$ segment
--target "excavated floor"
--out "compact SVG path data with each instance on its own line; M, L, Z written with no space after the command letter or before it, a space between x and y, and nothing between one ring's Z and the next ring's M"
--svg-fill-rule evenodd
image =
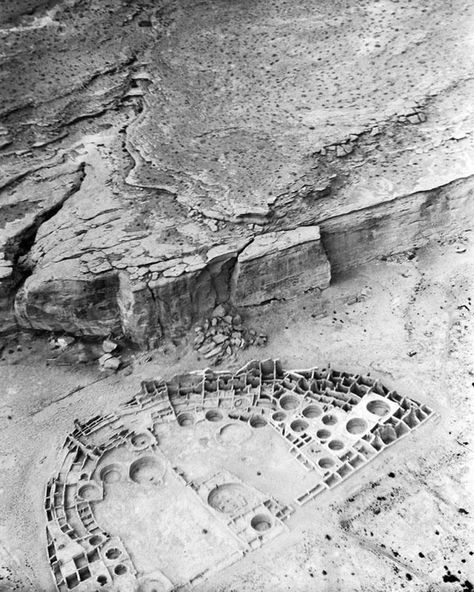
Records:
M456 241L365 267L363 273L343 278L337 289L327 289L326 316L321 316L321 303L311 293L297 303L267 305L257 321L270 338L266 347L241 353L231 369L234 374L251 357L282 357L282 368L326 367L330 359L333 368L367 376L434 411L429 420L374 456L335 485L325 483L334 466L321 474L310 470L293 455L287 437L272 424L275 411L257 406L249 413L235 412L227 389L218 407L214 390L207 411L200 411L201 392L177 397L172 382L163 406L157 405L156 377L179 374L181 383L189 381L189 370L205 367L188 345L172 353L138 357L131 372L107 377L92 368L45 366L45 347L37 340L3 352L0 369L3 384L7 385L2 399L0 440L2 471L0 534L3 590L55 590L47 554L63 542L55 520L65 518L60 510L62 495L51 495L54 478L70 484L66 515L72 517L77 503L82 511L79 519L70 519L73 529L88 527L94 532L80 539L75 551L78 563L67 575L84 574L76 589L118 589L120 580L132 590L166 589L195 578L193 586L197 591L308 590L380 591L465 592L471 590L474 555L472 536L472 421L473 341L472 308L473 247L467 232ZM94 446L108 441L119 434L118 447L97 449L96 466L80 465L88 455L77 455L79 440ZM249 513L237 535L229 525L229 517L246 503ZM302 412L300 419L328 430L320 415L309 419ZM319 484L312 499L301 505L296 500ZM80 561L81 543L93 559L96 548L99 559ZM271 526L263 531L252 527L254 517ZM288 414L280 395L271 405ZM172 408L180 421L161 421ZM333 454L326 444L318 442L326 458ZM278 518L272 513L291 508L295 511ZM136 399L142 379L148 385ZM95 576L100 587L86 587ZM299 436L290 427L295 418L289 420L287 433ZM257 512L258 502L273 501ZM256 428L255 416L268 424ZM79 461L68 474L71 457ZM63 444L71 433L67 456ZM83 508L92 507L93 521ZM55 556L72 551L66 546ZM340 406L332 414L346 413ZM69 564L63 554L62 568Z

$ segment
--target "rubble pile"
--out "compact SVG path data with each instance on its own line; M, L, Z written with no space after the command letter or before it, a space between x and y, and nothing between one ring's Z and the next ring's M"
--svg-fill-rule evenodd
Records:
M117 343L109 339L105 339L102 343L102 349L104 353L98 360L99 364L101 370L118 370L121 364L121 358L117 356L116 351L118 347Z
M94 341L83 341L75 338L69 335L58 336L52 335L48 341L52 356L48 358L48 363L52 363L57 365L86 364L93 362L97 363L101 371L109 370L116 371L124 364L119 353L119 345L109 337L98 343Z
M244 327L242 317L238 314L231 315L224 305L220 305L214 309L211 317L201 325L196 326L195 330L196 334L193 341L193 348L206 359L212 361L216 366L225 358L230 357L240 349L244 349L252 345L259 346L265 346L267 342L267 336L252 329L248 329Z

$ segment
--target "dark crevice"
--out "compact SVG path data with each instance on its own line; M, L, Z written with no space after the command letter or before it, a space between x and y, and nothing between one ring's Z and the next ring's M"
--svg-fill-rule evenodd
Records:
M52 207L40 213L29 226L16 236L9 239L5 246L5 258L12 263L13 271L13 275L10 287L10 291L13 295L33 272L33 268L29 265L25 263L25 259L34 244L39 228L46 222L55 216L61 209L67 200L80 189L86 175L85 168L85 163L81 163L77 171L80 175L72 187L64 196L61 200Z
M164 336L164 331L163 326L160 319L159 313L158 302L156 301L160 300L158 296L154 293L153 289L147 284L146 283L146 287L150 295L153 302L153 306L155 314L155 319L154 319L156 323L159 328L161 336Z

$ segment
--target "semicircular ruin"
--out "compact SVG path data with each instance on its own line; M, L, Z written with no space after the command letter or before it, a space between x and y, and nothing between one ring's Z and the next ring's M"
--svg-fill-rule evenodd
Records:
M427 420L434 413L430 408L396 393L371 377L328 369L285 371L278 360L252 361L235 373L206 370L176 377L170 381L154 380L142 383L141 391L114 413L77 424L66 439L61 460L46 489L47 551L57 591L102 589L145 591L169 591L185 585L192 588L217 569L222 569L292 528L291 516L304 505L337 486L391 445ZM177 544L186 545L186 553L177 553ZM279 463L284 457L295 462Z

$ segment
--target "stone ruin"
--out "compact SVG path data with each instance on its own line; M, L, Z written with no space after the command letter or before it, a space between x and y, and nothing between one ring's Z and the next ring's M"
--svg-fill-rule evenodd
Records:
M234 373L208 370L181 375L167 381L160 379L143 382L139 393L113 413L79 422L65 440L55 472L47 484L45 498L47 554L58 592L112 590L119 592L163 592L192 589L197 583L292 529L291 517L304 505L339 485L392 445L419 427L433 415L431 408L390 390L374 378L326 368L286 371L278 360L252 361Z

